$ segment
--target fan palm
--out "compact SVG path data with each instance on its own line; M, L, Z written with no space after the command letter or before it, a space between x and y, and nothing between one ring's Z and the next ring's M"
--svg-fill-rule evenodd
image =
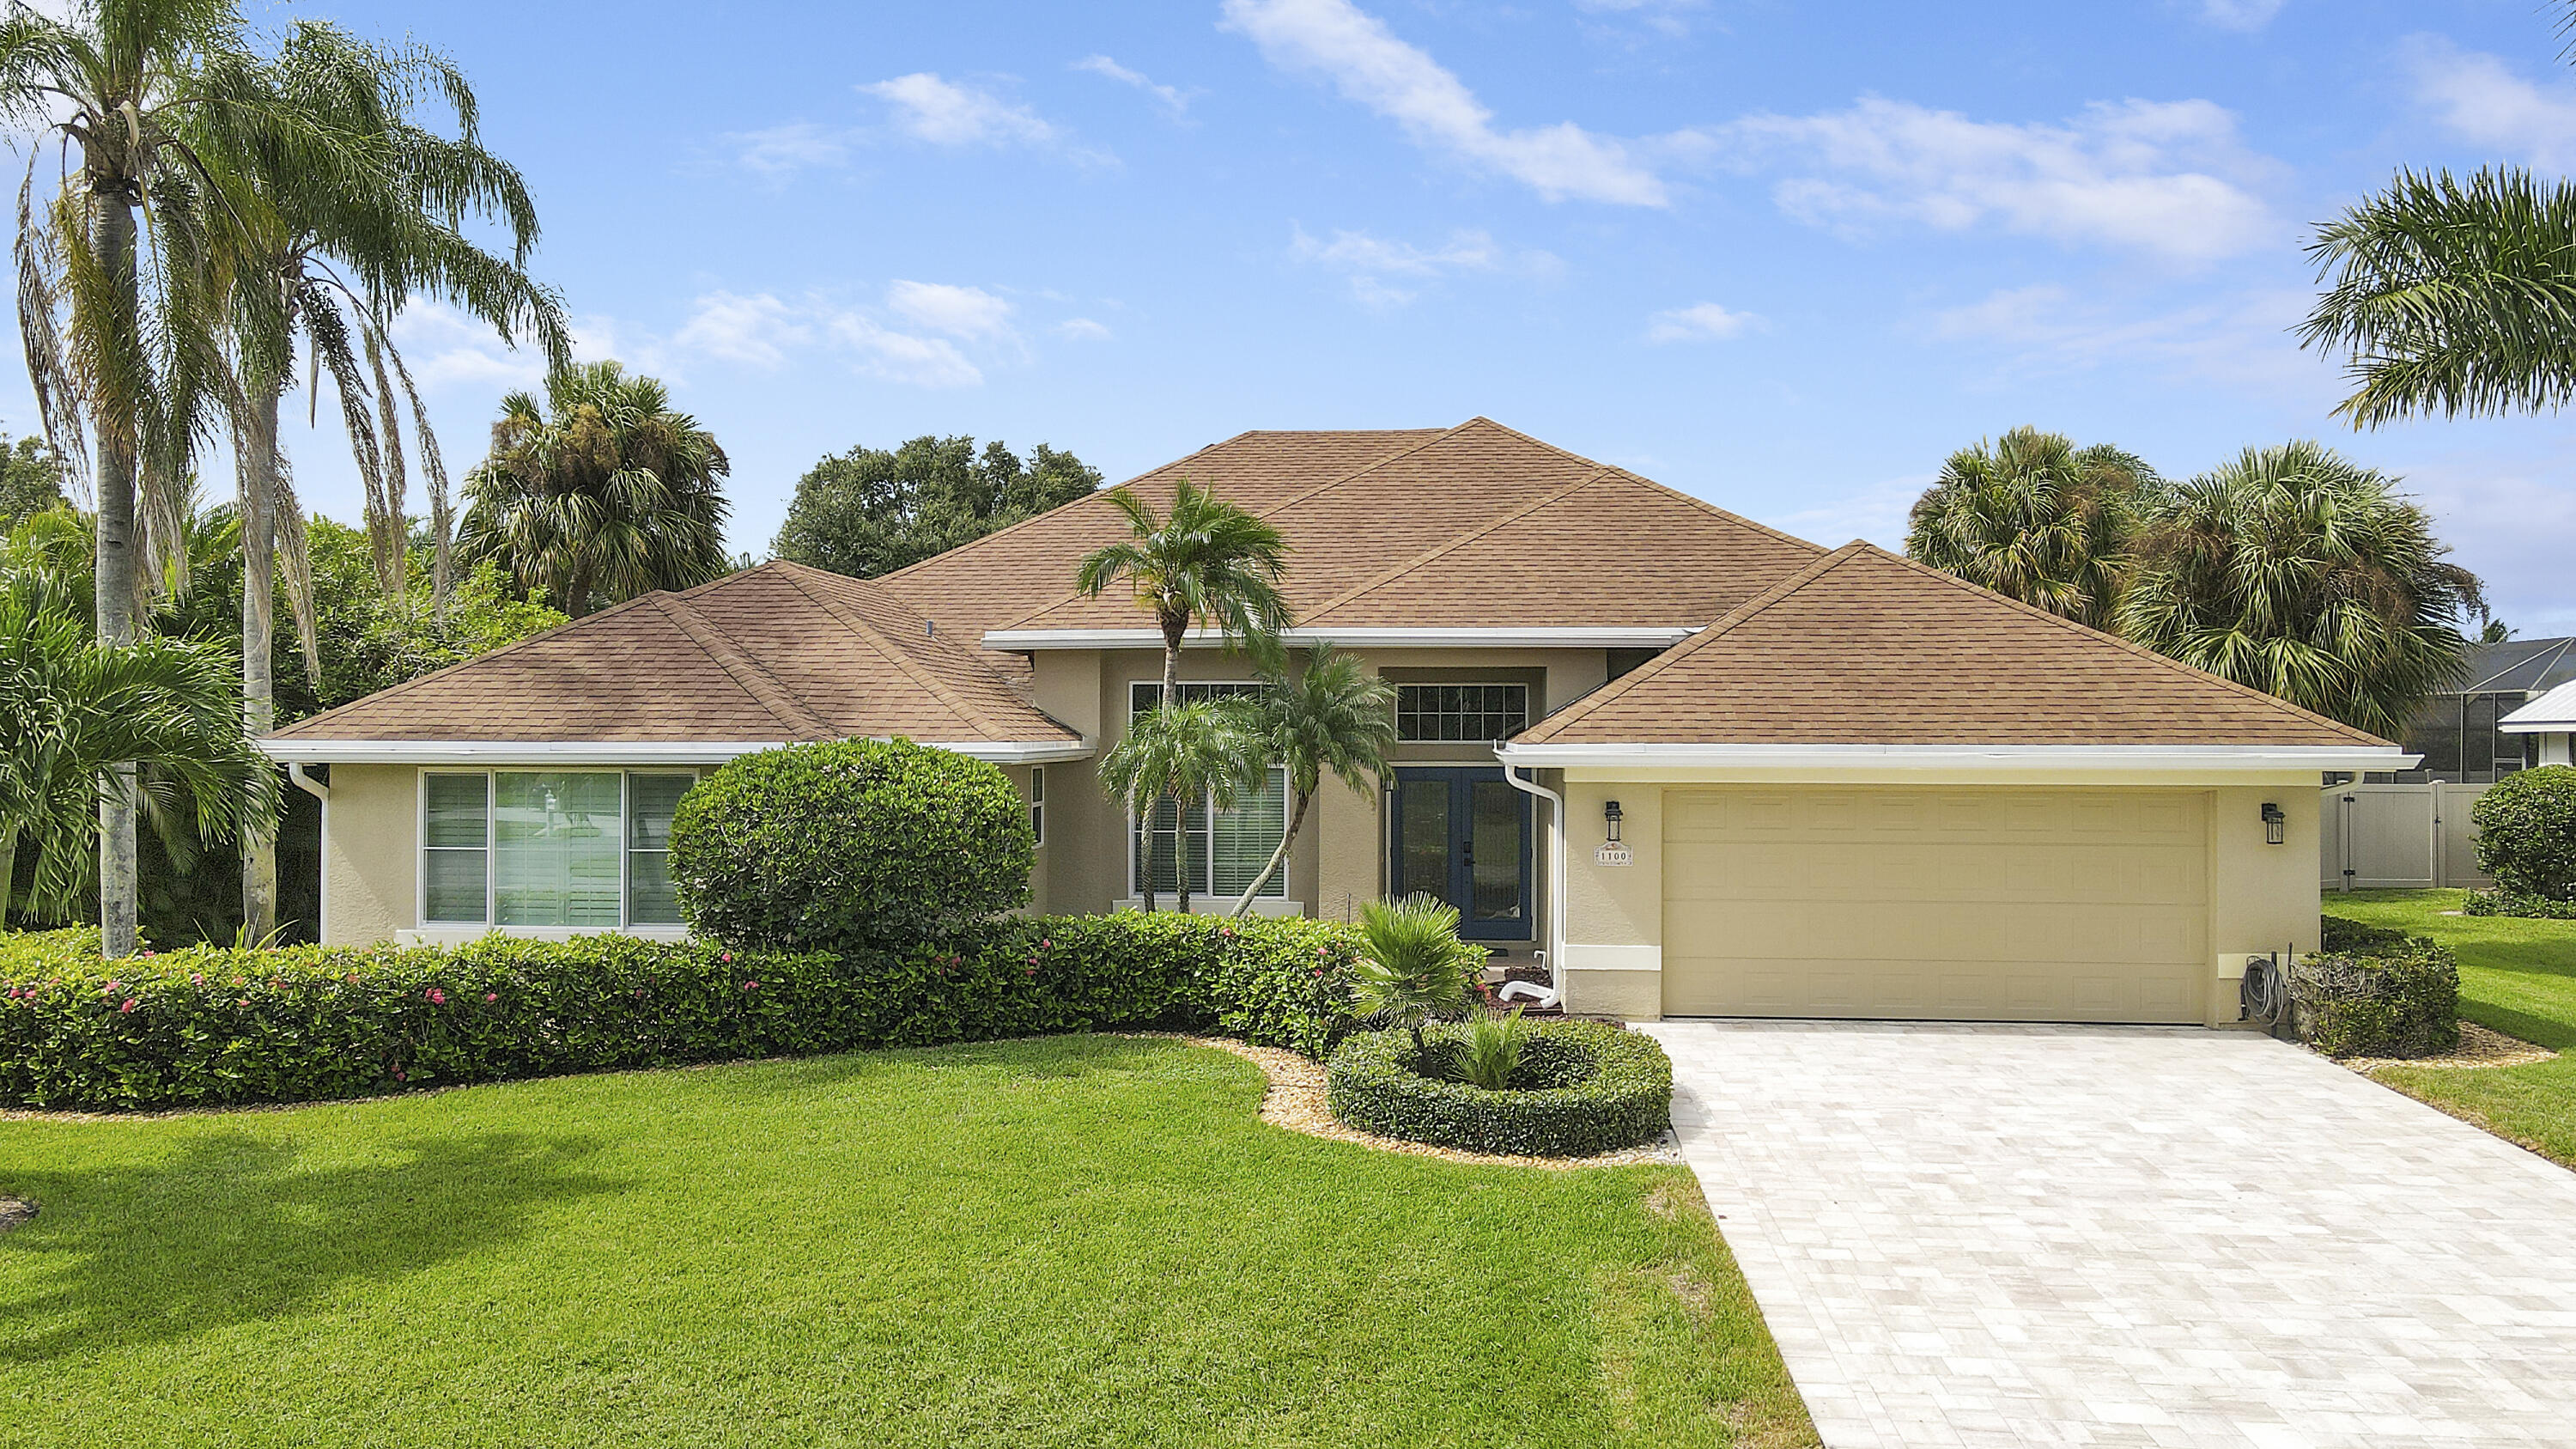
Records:
M1204 801L1218 810L1233 805L1243 794L1259 788L1267 769L1254 719L1240 700L1201 701L1149 710L1132 721L1124 737L1101 760L1102 783L1148 824L1146 857L1140 871L1147 910L1156 909L1157 901L1151 848L1153 815L1169 812L1174 826L1176 891L1181 912L1191 910L1191 870L1184 805Z
M1162 704L1167 710L1178 704L1179 663L1184 639L1192 626L1215 626L1229 646L1240 640L1258 661L1276 665L1279 634L1290 625L1290 613L1278 588L1287 570L1288 547L1277 529L1183 477L1177 481L1169 515L1158 517L1151 504L1126 487L1110 495L1130 527L1131 537L1088 554L1079 567L1075 586L1084 596L1097 597L1119 581L1129 583L1139 606L1152 612L1165 646Z
M1288 825L1275 852L1236 902L1235 916L1247 914L1255 897L1283 865L1327 771L1364 796L1373 792L1395 742L1394 687L1366 671L1357 659L1321 645L1309 656L1304 671L1292 680L1273 672L1253 707L1252 725L1269 758L1284 768L1292 800Z
M2009 597L2096 628L2109 629L2116 601L2126 526L2139 501L2158 481L2152 469L2135 456L2104 444L2078 449L2065 436L2024 427L1951 454L1935 483L1912 507L1906 546L1908 556Z
M133 639L143 595L157 572L142 557L169 558L177 523L172 490L190 468L205 403L223 390L214 333L226 290L218 246L234 222L223 202L225 158L261 146L317 187L333 185L366 167L361 150L327 124L298 112L262 84L232 0L73 0L59 19L14 1L0 18L0 113L38 137L19 193L19 321L33 389L50 444L78 472L95 452L97 636L110 646ZM135 933L135 792L131 763L108 762L124 780L103 793L99 865L104 950L113 957L131 952ZM63 182L40 209L36 165L49 138L64 153Z
M1470 977L1486 958L1486 949L1461 941L1456 932L1460 912L1436 897L1417 892L1395 901L1373 900L1363 904L1361 925L1363 948L1353 968L1352 995L1346 1007L1355 1016L1389 1026L1401 1025L1410 1032L1418 1055L1427 1049L1422 1027L1428 1020L1453 1019L1465 1013Z
M718 482L729 473L729 462L711 434L671 407L665 386L651 377L627 375L613 360L558 371L547 381L544 407L532 394L517 391L504 398L489 457L467 479L468 505L457 544L466 560L493 559L525 591L537 593L574 618L651 590L689 587L720 575L731 566L721 542L728 509Z
M2136 564L2117 615L2123 635L2163 654L2382 736L2395 737L2419 702L2451 682L2464 667L2467 645L2459 625L2485 608L2476 576L2448 562L2424 511L2395 492L2391 481L2310 441L2247 451L2231 463L2170 489L2140 525Z

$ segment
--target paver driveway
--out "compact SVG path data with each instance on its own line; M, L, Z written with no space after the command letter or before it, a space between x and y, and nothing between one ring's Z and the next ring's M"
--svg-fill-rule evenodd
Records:
M2296 1048L2257 1036L2194 1029L1673 1022L1648 1027L1675 1059L1678 1135L1829 1447L1965 1445L2446 1446L2576 1445L2576 1176Z

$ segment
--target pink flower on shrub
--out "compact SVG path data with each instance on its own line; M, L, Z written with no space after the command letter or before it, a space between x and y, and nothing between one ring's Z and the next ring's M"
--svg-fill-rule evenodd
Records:
M1026 974L1032 976L1038 974L1037 968L1033 965L1024 969Z
M202 986L204 983L204 978L201 973L190 972L190 979L193 985Z
M392 1071L393 1077L398 1081L407 1080L406 1073L401 1069L397 1068Z
M425 994L426 998L434 1004L445 1004L446 998L442 989L433 986Z
M758 989L758 982L754 980L744 982L743 989L746 991L753 991Z
M158 952L147 949L140 953L141 957L150 958L156 956Z
M1042 938L1041 945L1041 949L1051 949L1052 945L1051 938Z
M1328 956L1328 948L1320 945L1316 948L1316 954L1318 958L1324 958Z
M720 962L726 964L730 964L734 959L733 953L727 951L720 954Z
M489 1004L497 1002L497 992L486 992L485 1001Z
M130 1013L137 1009L138 1003L136 999L128 998L122 1004L120 1011L124 1013Z

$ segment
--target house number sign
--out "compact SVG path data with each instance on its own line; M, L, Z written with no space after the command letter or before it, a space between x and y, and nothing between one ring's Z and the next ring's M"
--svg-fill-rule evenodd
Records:
M1622 867L1631 865L1633 859L1631 849L1623 844L1603 843L1596 851L1596 863L1602 866Z

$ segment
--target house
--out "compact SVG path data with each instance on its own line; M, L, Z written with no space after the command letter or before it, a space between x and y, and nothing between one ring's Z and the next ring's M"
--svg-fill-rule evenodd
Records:
M2472 644L2462 687L2432 696L2407 724L2403 743L2408 752L2422 757L2418 767L2387 775L2384 782L2411 783L2437 780L2482 785L2542 760L2533 755L2532 735L2500 729L2500 720L2559 686L2576 682L2576 636Z
M2524 741L2529 766L2576 765L2576 680L2558 686L2499 720L2496 727L2501 734Z
M1460 907L1464 933L1515 957L1543 956L1572 1009L1647 1018L1670 1013L2192 1022L2231 1022L2248 955L2317 945L2317 772L2399 769L2398 747L1868 547L1827 550L1480 418L1440 431L1247 432L1122 484L1162 501L1184 475L1269 520L1291 544L1292 645L1330 640L1396 686L1400 745L1381 792L1326 790L1260 911L1343 916L1371 897L1427 890ZM1159 689L1160 637L1129 599L1075 594L1076 562L1126 528L1107 496L1097 494L873 582L773 562L682 593L654 594L275 732L263 746L325 798L323 938L452 940L482 932L680 931L664 859L671 807L692 778L742 753L792 741L898 734L995 762L1020 786L1038 831L1035 908L1084 913L1170 899L1179 829L1202 908L1226 908L1278 845L1283 789L1135 821L1096 784L1096 763ZM1184 656L1185 690L1206 697L1252 688L1248 667L1210 638Z

